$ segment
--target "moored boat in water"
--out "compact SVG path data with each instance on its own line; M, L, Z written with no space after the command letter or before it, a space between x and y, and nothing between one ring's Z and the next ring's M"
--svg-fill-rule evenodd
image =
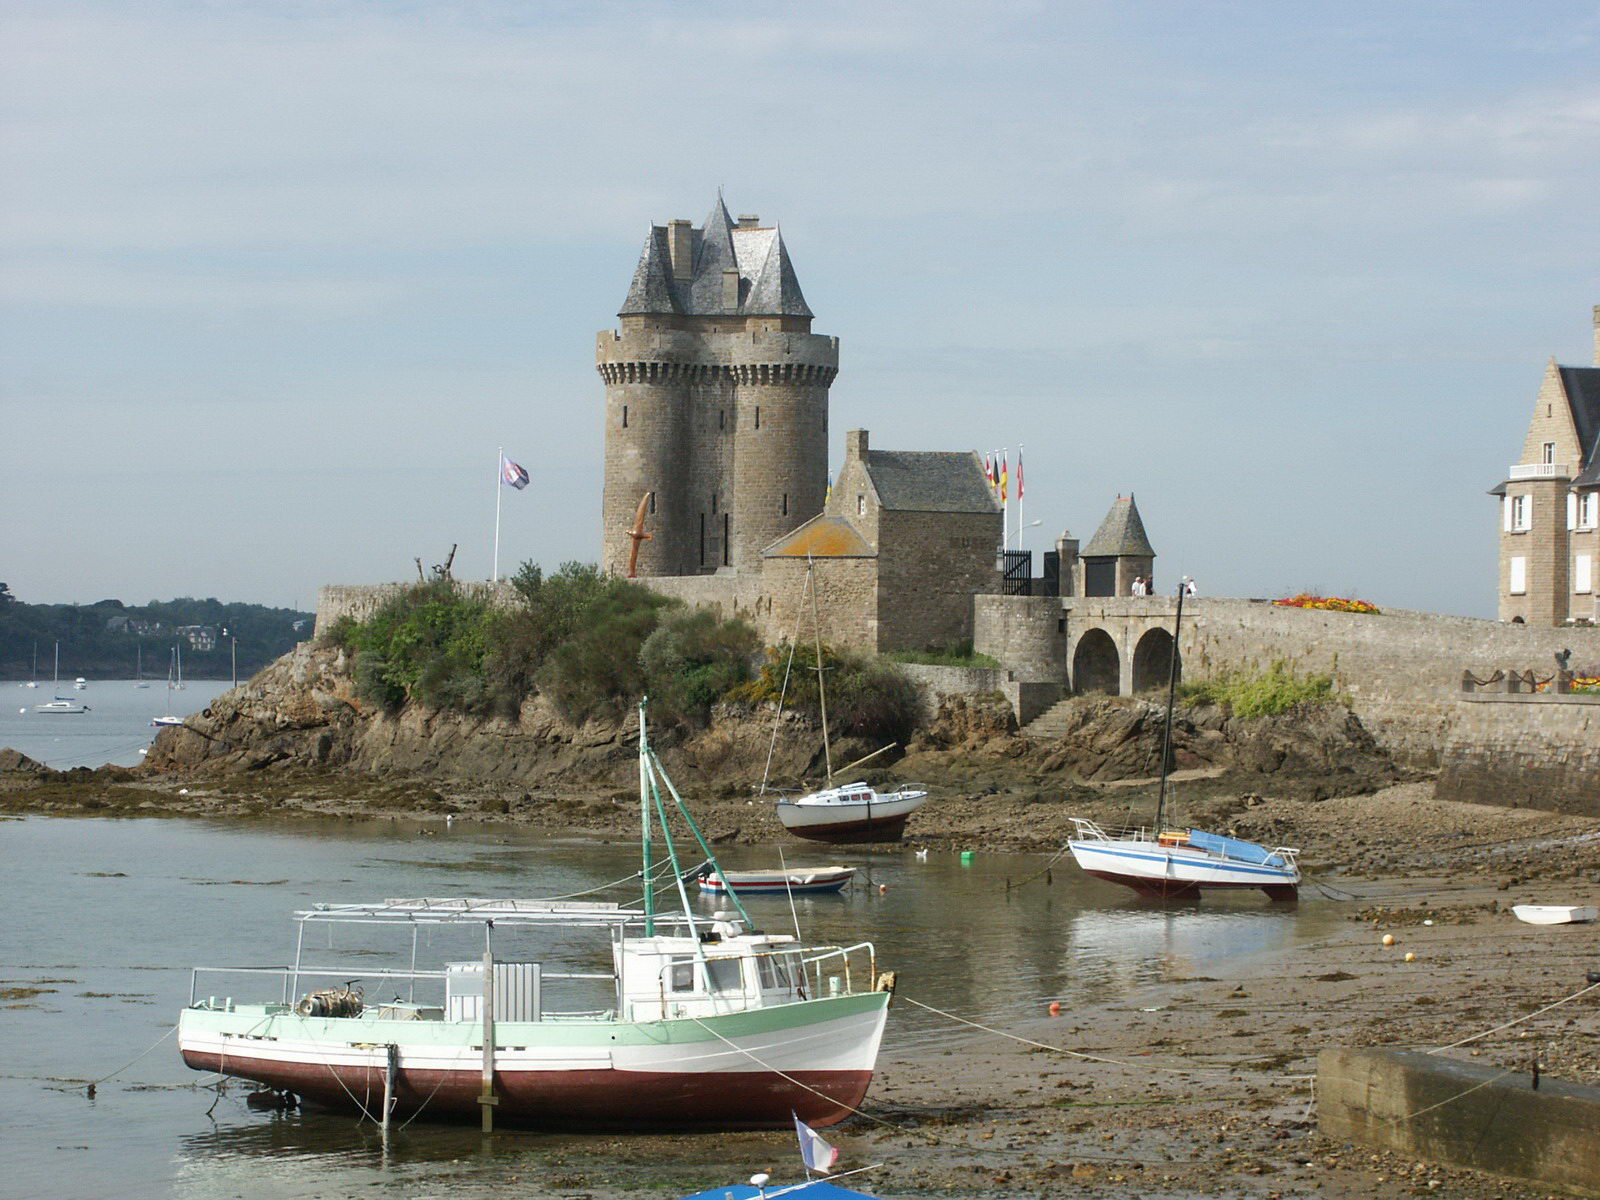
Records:
M698 880L702 892L715 895L725 895L732 889L742 895L759 894L822 894L839 892L852 881L856 873L856 868L836 865L827 867L771 870L717 871L708 868L699 873Z
M812 793L793 800L780 800L776 806L777 815L786 829L800 837L837 844L885 842L901 840L908 817L928 800L927 790L908 788L891 792L879 792L865 783L857 782Z
M668 820L669 808L678 813L718 874L711 850L650 747L641 709L640 756L643 900L636 904L510 899L404 899L365 904L321 904L294 915L300 934L293 968L246 970L280 978L278 999L256 1003L200 994L199 977L224 968L200 968L179 1023L179 1048L188 1066L254 1080L335 1107L359 1109L378 1119L413 1113L556 1128L736 1128L835 1123L861 1103L872 1078L890 999L871 944L804 948L792 935L760 933L732 894L733 911L697 917L690 904ZM406 970L305 964L300 951L307 931L327 926L410 934L412 956ZM597 971L594 951L559 969L545 962L552 942L568 945L575 931L598 935L610 968ZM415 965L419 934L444 944L452 932L480 952L419 971ZM680 915L657 914L653 898L659 878L671 878L682 906ZM304 982L343 981L343 987L315 989L294 1003ZM666 843L668 864L651 861L654 836ZM369 1004L361 986L395 998Z

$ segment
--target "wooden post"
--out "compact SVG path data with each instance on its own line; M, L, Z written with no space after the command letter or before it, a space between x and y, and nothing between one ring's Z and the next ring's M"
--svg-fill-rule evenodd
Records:
M490 1134L493 1130L493 1110L498 1101L494 1093L494 964L490 939L491 921L486 926L486 935L483 968L483 984L481 1002L483 1030L482 1088L479 1101L482 1112L482 1132Z
M392 1043L385 1046L386 1056L382 1124L382 1132L385 1140L388 1136L395 1100L395 1089L398 1061L398 1046Z

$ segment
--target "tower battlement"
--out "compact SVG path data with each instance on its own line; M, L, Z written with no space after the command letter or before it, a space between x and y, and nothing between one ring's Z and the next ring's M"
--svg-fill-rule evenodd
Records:
M810 333L811 317L779 230L747 215L733 221L720 197L703 227L679 220L651 228L615 328L597 334L595 364L606 386L603 560L607 569L621 573L628 567L634 514L643 498L651 540L640 545L638 573L649 577L760 569L762 549L822 510L827 481L828 389L838 370L838 338Z

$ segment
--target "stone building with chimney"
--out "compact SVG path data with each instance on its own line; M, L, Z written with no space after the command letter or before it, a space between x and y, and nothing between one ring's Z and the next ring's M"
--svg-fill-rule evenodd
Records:
M1502 621L1548 626L1600 622L1600 442L1600 308L1594 308L1595 366L1562 366L1552 357L1546 366L1518 462L1509 467L1506 479L1490 492L1500 499L1499 616Z

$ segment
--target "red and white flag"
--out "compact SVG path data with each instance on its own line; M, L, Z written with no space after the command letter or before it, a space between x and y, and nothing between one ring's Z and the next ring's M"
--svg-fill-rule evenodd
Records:
M529 474L525 468L508 458L502 452L501 457L500 477L503 485L520 490L528 486L530 479Z
M840 1152L796 1116L794 1120L802 1159L807 1171L827 1174L837 1161Z
M1019 501L1023 498L1024 490L1023 459L1023 451L1019 445L1017 470L1016 477L1016 494Z

